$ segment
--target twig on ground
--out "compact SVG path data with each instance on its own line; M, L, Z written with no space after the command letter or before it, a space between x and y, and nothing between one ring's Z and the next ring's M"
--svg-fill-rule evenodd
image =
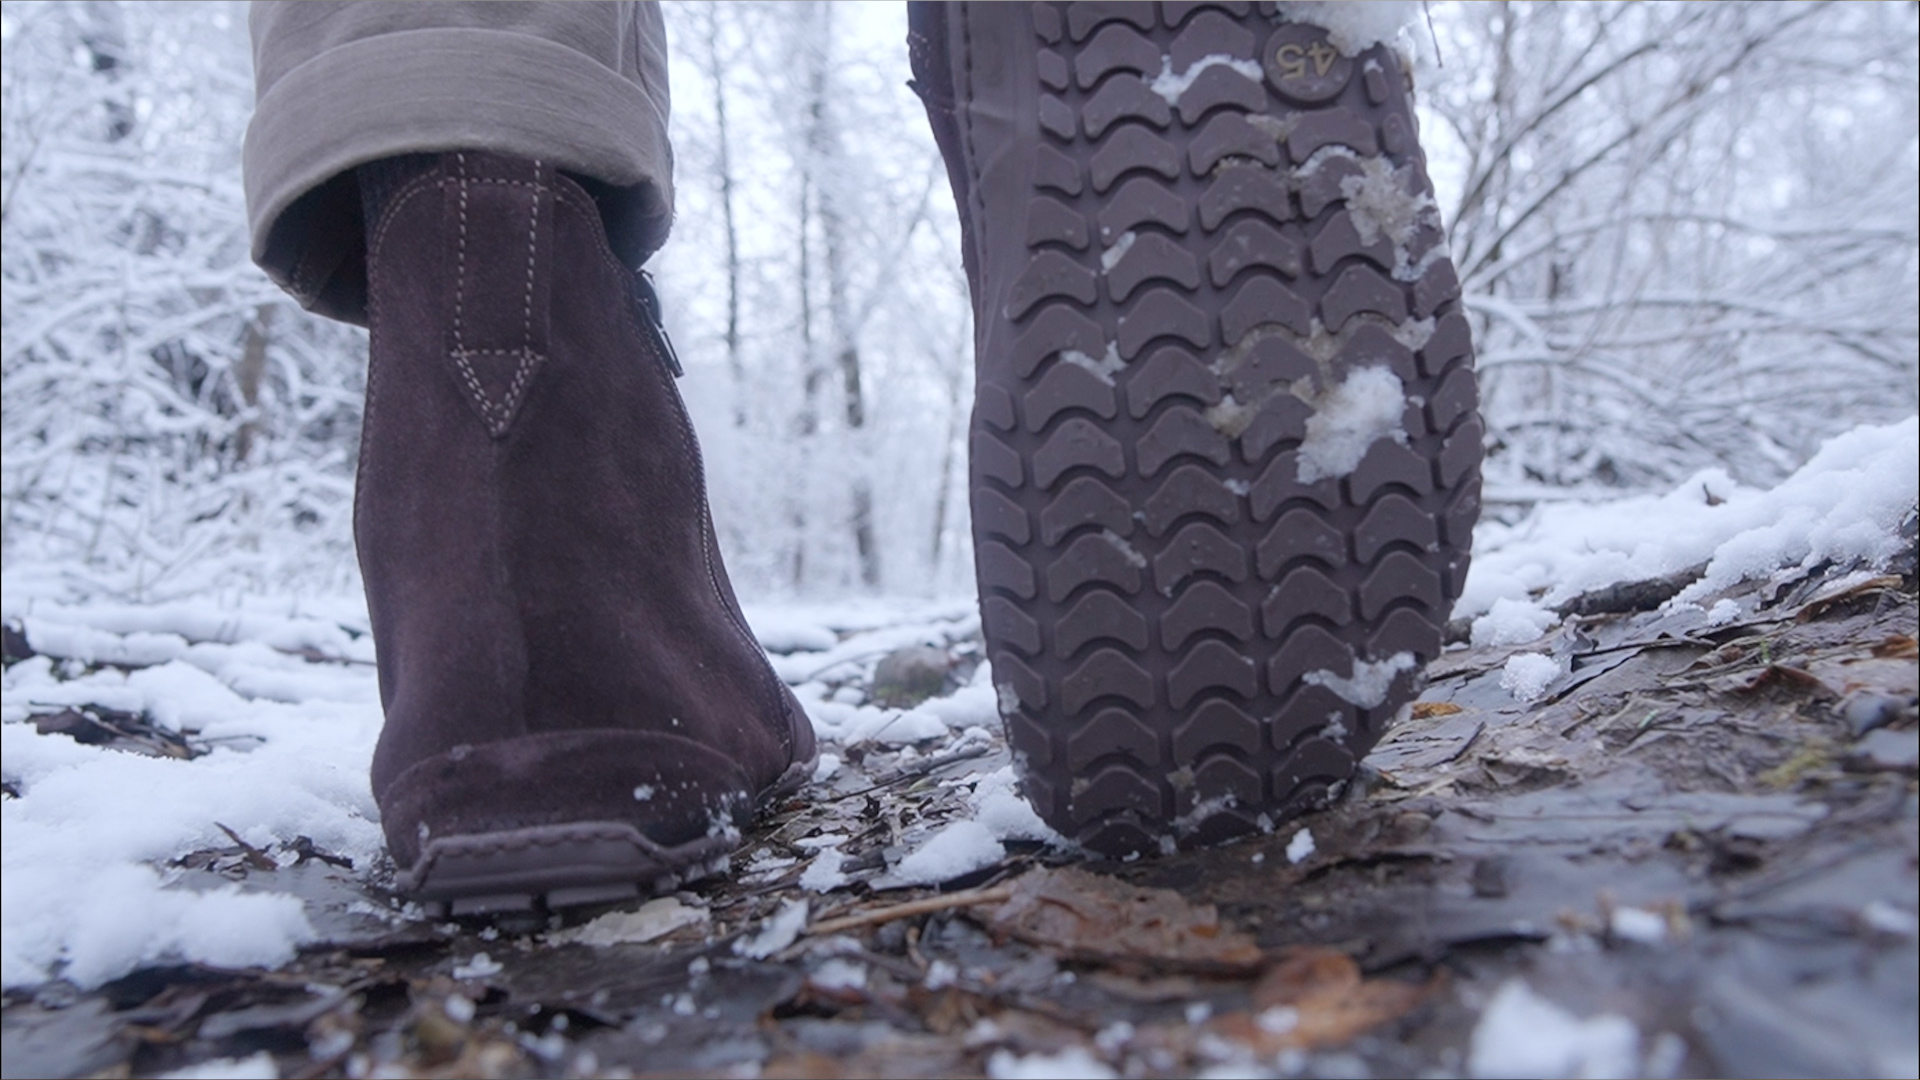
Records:
M885 923L899 919L956 908L1004 902L1012 897L1011 885L1000 885L989 888L965 890L953 893L922 898L818 922L808 927L804 933L816 936Z

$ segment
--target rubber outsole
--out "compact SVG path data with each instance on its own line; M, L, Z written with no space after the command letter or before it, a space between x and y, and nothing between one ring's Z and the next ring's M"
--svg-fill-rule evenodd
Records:
M1469 332L1426 177L1402 65L1383 45L1346 56L1317 27L1283 21L1270 4L1032 4L1030 9L1038 129L1015 233L1002 220L985 244L1023 242L1021 262L987 251L988 295L1004 298L1002 347L980 355L971 448L973 526L984 630L1008 732L1030 801L1055 829L1095 851L1117 857L1207 843L1266 828L1325 800L1416 693L1466 575L1483 450ZM973 172L975 208L1010 204Z
M412 865L396 875L396 888L440 917L480 916L612 903L672 892L690 882L728 871L730 853L741 844L739 829L721 827L709 835L677 845L658 844L632 824L621 822L577 822L435 838L425 845ZM792 765L754 803L761 808L800 789L816 767L817 758Z

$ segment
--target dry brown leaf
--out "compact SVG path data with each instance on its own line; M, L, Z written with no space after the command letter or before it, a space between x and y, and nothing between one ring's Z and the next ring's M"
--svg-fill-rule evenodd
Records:
M1231 1014L1218 1018L1212 1026L1220 1035L1246 1044L1259 1056L1291 1049L1315 1049L1345 1045L1364 1033L1406 1014L1426 997L1432 984L1420 985L1385 979L1365 980L1349 956L1324 946L1295 949L1261 976L1251 995L1256 1012Z
M1414 702L1411 711L1411 717L1415 719L1422 719L1457 714L1464 711L1460 706L1447 702Z
M1809 665L1811 675L1838 698L1862 692L1911 697L1920 689L1920 669L1908 659L1860 656L1837 661L1823 660Z
M1875 657L1885 659L1911 659L1920 658L1920 644L1914 637L1896 634L1888 636L1885 640L1873 647L1872 653Z
M1799 668L1776 664L1748 670L1707 680L1705 686L1719 694L1744 694L1759 690L1770 685L1786 688L1795 688L1809 691L1832 692L1832 688L1816 675Z
M1250 935L1222 926L1214 906L1192 904L1174 890L1140 887L1075 868L1035 870L1011 884L1012 897L986 913L990 929L1074 958L1140 969L1163 969L1248 974L1258 971L1264 956Z
M1801 623L1817 619L1830 609L1847 600L1874 592L1899 589L1903 579L1896 575L1881 575L1850 582L1844 579L1815 594L1793 616Z

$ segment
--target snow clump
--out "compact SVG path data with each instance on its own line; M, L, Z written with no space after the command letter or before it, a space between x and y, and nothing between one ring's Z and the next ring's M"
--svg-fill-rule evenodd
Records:
M999 839L1038 841L1063 846L1068 842L1044 822L1020 793L1014 767L1010 765L980 776L969 800L974 818Z
M1510 1078L1562 1078L1640 1076L1639 1031L1629 1019L1608 1013L1583 1020L1536 994L1520 979L1505 982L1484 1010L1470 1040L1468 1073L1482 1080L1506 1080Z
M744 937L735 941L733 949L736 954L756 959L764 959L792 945L806 925L810 906L805 899L783 901L780 909L771 917L764 921L759 932L750 938Z
M1706 564L1705 575L1674 598L1672 605L1698 602L1748 580L1831 561L1840 565L1884 563L1906 545L1899 526L1920 499L1920 417L1889 425L1863 425L1828 441L1803 467L1769 491L1742 487L1717 468L1703 471L1663 495L1638 496L1607 502L1544 503L1515 526L1484 520L1474 534L1474 562L1455 615L1469 618L1489 611L1501 596L1522 601L1533 595L1546 608L1618 582L1650 580ZM1703 483L1723 500L1713 505L1701 495Z
M1374 443L1385 437L1404 445L1407 437L1401 423L1406 404L1403 384L1387 367L1371 367L1351 371L1344 382L1315 401L1316 413L1306 421L1306 436L1298 450L1297 479L1303 484L1351 474Z
M1005 853L1001 842L985 824L970 820L960 820L948 824L933 834L918 848L903 858L894 870L894 877L903 883L930 885L937 884L992 865L1002 859Z
M1286 854L1290 863L1300 863L1312 855L1315 850L1315 841L1309 829L1303 827L1290 840L1286 849Z
M1510 657L1502 671L1500 686L1510 692L1516 700L1524 704L1531 704L1544 696L1549 685L1562 674L1560 662L1551 656L1539 653L1522 653Z
M263 1050L245 1058L221 1058L198 1063L175 1071L160 1074L161 1080L275 1080L279 1075L276 1063L271 1053Z
M1389 693L1393 679L1398 673L1418 667L1418 661L1412 653L1403 651L1380 661L1369 662L1355 659L1351 677L1340 677L1325 669L1309 672L1302 678L1306 683L1325 687L1344 700L1361 708L1373 708L1381 704Z
M1257 61L1238 58L1223 54L1211 54L1196 61L1183 72L1177 74L1172 71L1171 56L1162 56L1162 71L1147 83L1148 88L1163 98L1169 106L1177 107L1180 99L1204 71L1219 66L1227 67L1257 83L1262 82L1264 72Z
M1556 614L1528 600L1504 598L1496 599L1487 613L1473 620L1471 627L1471 643L1474 648L1496 647L1525 644L1539 639L1559 621Z
M1038 1053L1022 1057L1004 1049L996 1050L989 1059L986 1073L994 1080L1113 1080L1118 1074L1084 1047L1071 1046L1052 1054Z
M1329 41L1343 53L1352 57L1376 44L1397 42L1403 30L1412 25L1423 8L1417 0L1378 0L1366 3L1356 3L1349 0L1297 0L1283 5L1283 14L1292 21L1319 26L1329 31Z

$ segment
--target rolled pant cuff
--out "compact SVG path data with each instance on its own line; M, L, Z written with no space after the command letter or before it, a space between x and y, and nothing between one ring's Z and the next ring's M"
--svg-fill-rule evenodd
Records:
M327 191L330 182L369 161L410 153L476 149L541 160L621 189L640 203L636 217L660 219L647 233L663 241L672 204L671 158L664 102L655 102L641 85L561 44L526 34L471 28L435 28L396 32L343 43L309 59L275 82L259 102L242 148L253 259L304 306L325 315L364 324L364 287L357 188ZM619 252L637 263L650 251Z

